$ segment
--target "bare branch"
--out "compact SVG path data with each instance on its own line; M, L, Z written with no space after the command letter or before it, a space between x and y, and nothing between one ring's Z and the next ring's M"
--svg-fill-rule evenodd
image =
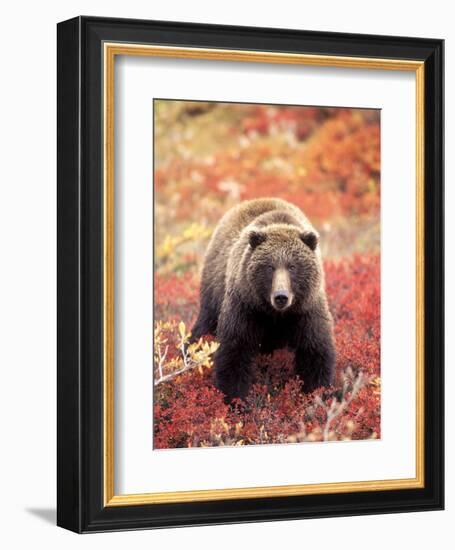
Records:
M330 434L330 429L336 418L340 416L355 398L360 390L366 382L364 374L360 371L352 384L352 388L348 396L347 396L350 384L349 382L353 375L350 369L345 375L345 379L343 384L342 397L340 402L335 397L328 407L318 396L317 403L325 409L327 417L323 432L323 440L328 442Z

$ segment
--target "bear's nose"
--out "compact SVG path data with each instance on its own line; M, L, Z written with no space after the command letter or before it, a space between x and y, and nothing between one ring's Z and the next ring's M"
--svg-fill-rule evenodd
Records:
M287 292L283 290L279 290L274 293L273 298L274 303L278 308L282 308L285 307L288 302L289 298L288 294Z

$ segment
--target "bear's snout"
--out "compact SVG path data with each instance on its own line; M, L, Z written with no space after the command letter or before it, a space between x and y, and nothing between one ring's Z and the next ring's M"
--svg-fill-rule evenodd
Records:
M280 268L275 271L272 282L271 303L274 308L278 310L284 310L292 304L293 298L293 294L291 288L291 283L288 270L284 268Z
M279 309L280 309L284 308L287 304L289 300L289 296L287 291L283 290L279 290L274 293L273 298L274 305Z

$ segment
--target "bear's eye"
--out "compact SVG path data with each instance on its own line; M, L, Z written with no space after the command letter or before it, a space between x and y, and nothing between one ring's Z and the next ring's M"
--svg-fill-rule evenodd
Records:
M295 271L296 267L296 266L292 264L288 266L289 271Z
M266 267L268 272L270 273L274 271L274 266L272 265L267 265L267 267Z

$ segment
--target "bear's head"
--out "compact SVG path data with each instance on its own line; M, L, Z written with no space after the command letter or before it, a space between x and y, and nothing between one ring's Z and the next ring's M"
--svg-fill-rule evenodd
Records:
M286 224L275 224L267 227L250 229L248 233L248 240L249 252L246 269L248 285L257 303L267 310L271 308L276 312L285 312L294 311L309 304L313 300L321 286L322 272L320 256L318 246L318 235L312 230L302 230L298 227Z

